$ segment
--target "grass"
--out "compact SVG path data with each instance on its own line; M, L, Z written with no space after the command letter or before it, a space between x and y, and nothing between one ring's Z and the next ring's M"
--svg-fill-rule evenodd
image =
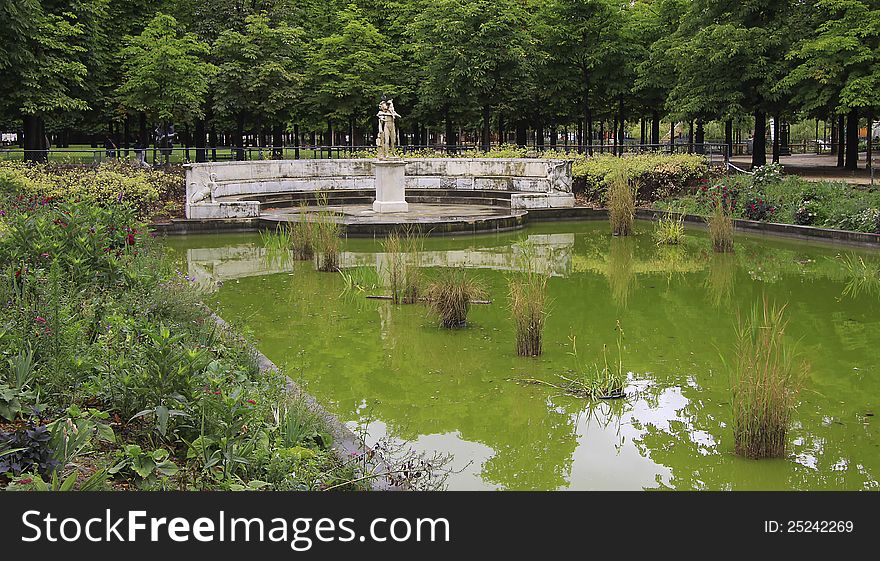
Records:
M546 291L549 275L537 271L535 264L534 246L527 244L523 244L524 251L522 259L524 267L521 274L511 276L508 280L509 304L515 327L516 353L520 356L538 356L542 354L542 339L544 324L547 315L546 310L547 300Z
M635 286L637 278L633 269L635 259L634 252L634 239L612 238L610 242L610 250L608 256L606 274L612 298L618 306L626 308L629 295Z
M734 283L737 265L735 260L735 256L727 254L715 254L710 260L709 267L705 283L709 299L716 308L729 305L731 301L733 294Z
M457 328L466 326L468 313L471 301L485 298L486 292L482 282L459 269L450 269L441 274L441 276L428 284L426 292L426 298L429 306L440 318L441 325L446 328Z
M715 206L713 211L707 220L708 231L712 242L714 251L720 253L729 253L734 251L734 226L732 216L730 212L724 208L724 205L719 203Z
M602 363L595 363L588 367L584 367L578 364L576 374L572 376L558 375L560 380L556 383L532 378L520 379L523 383L543 385L551 387L572 396L587 399L613 399L625 397L626 393L627 374L623 366L623 340L624 334L619 319L616 324L618 357L614 363L609 363L607 345L603 345ZM571 336L572 350L571 354L579 364L576 342L576 338Z
M293 223L291 227L289 246L292 251L294 258L300 260L308 260L314 258L314 224L307 212L305 204L301 204L299 215L301 219Z
M415 232L409 231L402 237L396 232L388 236L382 243L383 250L387 258L387 277L392 299L395 304L409 304L416 303L420 297L423 290L424 280L421 273L420 260L420 255L423 245L423 238Z
M679 245L685 233L684 224L684 216L680 215L676 216L672 215L667 215L662 217L656 222L653 236L657 245Z
M341 236L341 228L331 211L327 207L327 194L319 194L318 199L318 205L324 209L315 214L315 219L310 221L311 244L313 248L316 262L316 270L323 272L338 272L340 267L340 255L342 243Z
M750 317L738 325L735 357L736 361L732 373L732 387L733 429L736 453L747 458L755 459L784 457L785 453L787 432L799 389L806 374L807 365L795 363L795 354L788 348L785 338L786 321L784 317L785 306L780 307L772 306L765 299L762 305L755 306Z
M626 170L622 168L613 172L606 181L609 183L608 195L609 215L612 231L614 235L626 236L632 234L636 199L636 191L630 183Z

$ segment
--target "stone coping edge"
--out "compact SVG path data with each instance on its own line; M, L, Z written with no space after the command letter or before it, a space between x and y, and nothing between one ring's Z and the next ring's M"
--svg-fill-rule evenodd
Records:
M754 233L807 240L875 247L880 248L880 234L869 233L787 224L736 219L734 222L737 229ZM255 232L266 226L263 218L246 218L244 219L223 219L201 220L173 219L169 222L158 223L151 225L158 234L174 235L209 233ZM607 209L587 207L570 207L572 208L530 209L512 227L471 231L458 229L455 233L488 233L510 230L524 227L530 221L576 220L580 219L598 220L607 218ZM642 207L636 210L636 218L650 220L655 220L663 216L678 216L682 213ZM685 222L696 225L705 225L705 217L699 215L683 214Z
M386 473L390 471L388 465L376 454L372 454L373 450L360 439L334 415L327 411L318 401L291 378L287 377L287 389L295 397L303 399L308 409L315 414L324 422L333 438L333 444L331 449L340 461L349 462L355 456L373 457L367 463L373 473ZM371 491L403 491L404 487L387 482L385 477L377 476L369 480ZM277 366L254 346L250 345L252 351L255 355L261 372L273 371L282 372ZM210 311L210 316L219 328L228 331L234 331L234 328L214 312Z

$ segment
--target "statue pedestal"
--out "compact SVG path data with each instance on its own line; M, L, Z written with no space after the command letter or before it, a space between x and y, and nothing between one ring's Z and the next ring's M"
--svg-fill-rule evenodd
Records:
M405 161L401 159L374 160L376 198L373 204L373 210L378 213L408 212L408 204L405 200Z

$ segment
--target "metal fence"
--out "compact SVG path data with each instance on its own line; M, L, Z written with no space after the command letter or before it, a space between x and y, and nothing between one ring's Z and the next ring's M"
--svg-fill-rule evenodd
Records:
M48 150L26 151L19 148L0 148L0 160L24 160L27 154L34 160L60 164L97 164L107 161L128 161L134 164L152 167L167 164L181 164L199 161L247 161L277 159L328 159L368 157L376 151L375 145L302 145L277 147L269 146L250 146L241 148L226 146L200 148L188 147L135 149L131 148L108 149L104 148L52 148ZM711 164L722 164L728 160L727 144L720 143L688 144L650 144L624 143L616 145L606 143L589 145L581 144L532 145L518 148L525 157L540 157L547 152L596 155L603 154L626 155L648 153L676 154L691 153L704 155ZM457 156L468 154L478 155L482 150L478 144L434 145L422 145L406 144L397 147L398 152L404 155L413 155L422 152L445 153ZM492 145L493 150L509 147L497 145Z

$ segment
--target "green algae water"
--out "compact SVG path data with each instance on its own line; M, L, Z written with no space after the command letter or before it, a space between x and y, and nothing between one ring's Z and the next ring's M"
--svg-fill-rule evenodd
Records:
M877 252L738 234L734 255L714 255L704 230L690 229L682 245L657 248L651 237L652 223L636 222L636 236L613 239L605 222L564 222L535 225L510 234L426 239L420 257L428 277L445 267L464 267L486 283L492 304L472 306L467 329L443 330L423 305L397 305L365 296L382 293L383 257L380 240L347 239L341 259L345 274L315 272L312 263L281 260L263 248L259 235L192 236L167 240L190 275L209 289L206 301L220 316L252 334L260 350L301 382L326 407L370 442L383 438L408 442L415 449L452 455L449 489L877 489L880 467L880 294L875 283L853 275L846 263L880 263ZM785 459L753 461L733 455L729 375L723 359L732 360L737 319L763 299L786 305L787 333L810 368L792 422ZM524 239L530 241L540 268L551 275L543 357L523 358L515 356L513 325L506 303L507 277L517 268ZM627 399L596 402L567 396L550 387L518 383L525 378L549 380L601 360L605 344L611 361L617 357L617 321L623 329L623 364L630 377Z

